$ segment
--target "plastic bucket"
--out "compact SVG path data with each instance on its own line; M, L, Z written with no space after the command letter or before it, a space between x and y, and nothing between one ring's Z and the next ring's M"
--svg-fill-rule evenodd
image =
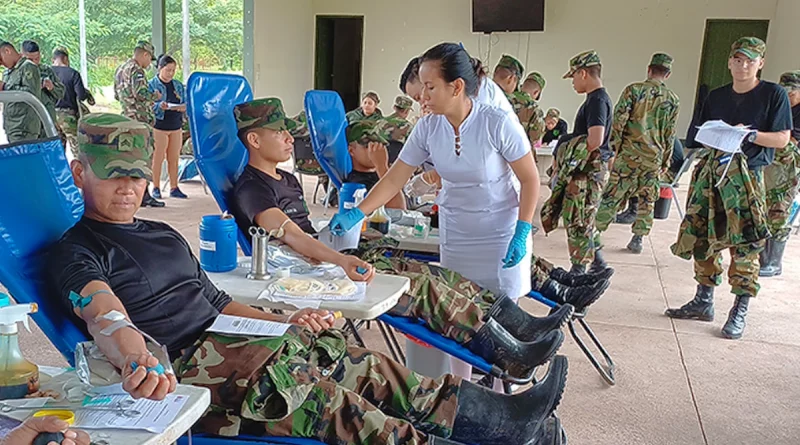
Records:
M670 188L665 187L660 189L660 198L656 201L654 211L654 218L656 219L663 220L668 219L670 211L672 199L673 194Z
M355 205L355 194L357 190L362 189L366 189L365 185L357 183L344 183L341 188L339 194L339 213L342 213L346 210L352 209Z
M200 264L203 269L209 272L225 272L233 270L237 267L237 227L234 217L223 218L219 215L207 215L202 217L199 227L200 251Z

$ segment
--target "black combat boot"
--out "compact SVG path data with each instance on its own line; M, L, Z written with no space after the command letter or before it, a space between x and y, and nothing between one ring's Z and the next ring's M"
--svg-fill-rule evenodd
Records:
M771 239L766 240L764 249L760 252L759 257L759 261L760 269L759 276L764 278L764 274L768 272L769 268L770 261Z
M512 300L506 296L501 296L484 316L484 321L494 319L512 335L517 339L524 342L531 342L540 340L551 331L561 329L573 315L574 307L568 304L563 305L554 313L546 317L540 318L533 316L519 306Z
M684 319L693 319L710 322L714 320L714 311L713 298L714 288L698 284L695 298L678 309L668 309L664 312L669 318Z
M624 211L616 215L615 223L620 224L634 224L637 215L638 203L638 197L631 197L628 202L628 208Z
M628 250L636 254L641 254L643 250L643 237L639 235L634 235L631 240L627 246Z
M474 384L466 380L462 381L458 394L458 408L450 439L457 441L478 445L534 445L545 442L538 441L544 434L545 424L559 404L565 386L568 366L566 357L556 356L551 363L550 368L544 379L524 392L512 395L501 394Z
M730 339L739 339L742 337L746 324L746 317L749 303L751 296L737 296L735 300L734 304L729 313L728 318L722 330L723 337Z
M586 308L598 300L609 286L609 281L605 280L599 280L594 285L588 286L571 287L565 286L553 280L547 280L540 290L540 293L546 298L560 304L571 304L575 309L575 313L580 314L585 312Z
M761 277L774 277L782 275L782 259L787 241L780 241L773 239L767 241L767 247L764 251L768 251L766 264L762 259L759 275Z
M159 201L152 197L148 190L147 185L142 200L141 207L146 207L148 206L156 208L165 207L165 202Z
M537 435L533 444L538 445L567 445L566 435L564 431L559 418L553 415L550 418L546 419L543 426Z
M594 255L594 259L588 272L592 274L597 274L603 271L608 268L608 265L604 259L601 249L596 250Z
M569 272L569 274L576 275L582 275L586 273L586 266L583 264L572 264L572 266Z
M518 340L512 335L495 320L489 318L474 337L465 345L468 349L491 363L508 372L514 378L528 378L534 368L546 363L553 357L563 343L564 335L560 330L554 330L543 336L540 340L532 342L523 342Z
M575 287L587 285L593 285L602 280L609 280L615 272L613 268L609 267L601 271L593 273L588 273L576 275L569 272L562 268L555 268L550 273L550 277L560 283L571 287Z

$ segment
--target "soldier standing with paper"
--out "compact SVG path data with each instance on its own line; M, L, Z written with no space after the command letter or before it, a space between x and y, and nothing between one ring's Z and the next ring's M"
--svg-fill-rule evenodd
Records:
M778 85L758 79L757 74L763 68L766 44L756 37L742 37L733 44L728 63L734 82L712 91L705 102L699 123L721 120L731 125L748 126L753 130L742 144L740 153L733 154L711 149L701 158L693 173L685 217L681 225L678 240L671 248L674 254L685 259L694 259L695 279L698 283L695 298L680 308L667 310L666 315L672 318L714 321L713 289L722 283L722 251L728 249L732 258L728 273L732 291L736 298L722 331L724 338L739 339L743 334L749 301L756 296L760 288L758 281L759 268L757 260L770 234L767 226L765 196L763 182L763 169L773 162L776 148L788 145L792 121L791 109L786 91ZM694 140L689 140L688 147L698 146Z

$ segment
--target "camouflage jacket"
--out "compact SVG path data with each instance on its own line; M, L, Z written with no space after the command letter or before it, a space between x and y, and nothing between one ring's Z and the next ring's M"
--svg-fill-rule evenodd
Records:
M405 143L413 128L413 125L407 120L399 116L395 113L394 113L384 119L385 123L385 128L389 136L389 141L396 141L405 144Z
M361 107L347 113L345 117L348 123L349 124L356 121L363 120L382 119L383 115L382 110L378 109L371 115L367 117L364 113Z
M55 123L56 119L56 103L63 98L66 88L49 65L41 64L39 66L40 75L42 82L49 79L53 84L53 89L49 90L43 87L41 96L42 102Z
M543 112L536 101L528 93L521 91L517 91L511 94L506 95L520 121L532 145L541 139L546 131Z
M147 124L152 126L155 122L155 118L153 108L156 97L156 93L149 90L149 86L145 75L145 71L131 58L118 68L115 73L114 84L115 98L122 104L122 114L130 118Z
M665 170L670 166L673 143L676 132L676 125L679 112L679 97L661 81L650 79L645 81L632 84L625 88L615 108L612 128L609 143L616 155L626 159L628 163L638 164L647 169L656 170Z
M3 126L11 143L27 138L35 138L39 136L42 127L41 122L37 114L29 105L22 103L10 103L3 106ZM41 76L38 67L25 57L21 57L14 67L5 71L3 77L4 91L25 91L33 94L36 98L41 100Z

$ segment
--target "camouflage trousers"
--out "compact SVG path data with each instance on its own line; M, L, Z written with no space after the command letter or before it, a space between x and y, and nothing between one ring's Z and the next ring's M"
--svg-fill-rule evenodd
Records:
M310 438L334 445L423 445L428 443L428 434L450 437L456 414L461 378L449 374L434 380L413 372L383 355L347 345L343 334L336 330L329 330L315 336L294 326L281 338L262 338L240 337L208 333L183 357L190 357L177 365L182 383L206 387L211 390L211 405L198 425L203 432L228 436L243 434Z
M746 245L735 246L730 248L731 263L728 270L728 279L734 295L755 297L760 289L760 285L757 280L759 273L759 254L764 248L764 240ZM723 259L720 251L705 259L695 259L694 264L695 280L701 285L713 287L722 285Z
M630 165L624 158L620 158L615 163L603 195L596 217L596 229L604 233L615 218L617 213L631 197L635 196L639 197L636 219L632 227L632 231L635 235L646 236L650 233L653 223L655 203L659 196L659 171L646 169Z
M774 239L783 242L788 240L791 230L789 223L789 213L800 183L800 148L791 142L784 149L776 150L775 161L764 168L764 180L766 195L768 225Z
M600 171L578 174L571 180L566 189L562 216L567 233L567 240L571 264L587 264L592 262L594 258L594 252L602 247L599 235L595 230L595 220L597 211L608 174L608 163L602 161Z
M66 139L66 142L74 157L77 158L78 154L77 150L78 148L77 135L78 121L79 119L72 110L56 109L57 126L61 129Z

